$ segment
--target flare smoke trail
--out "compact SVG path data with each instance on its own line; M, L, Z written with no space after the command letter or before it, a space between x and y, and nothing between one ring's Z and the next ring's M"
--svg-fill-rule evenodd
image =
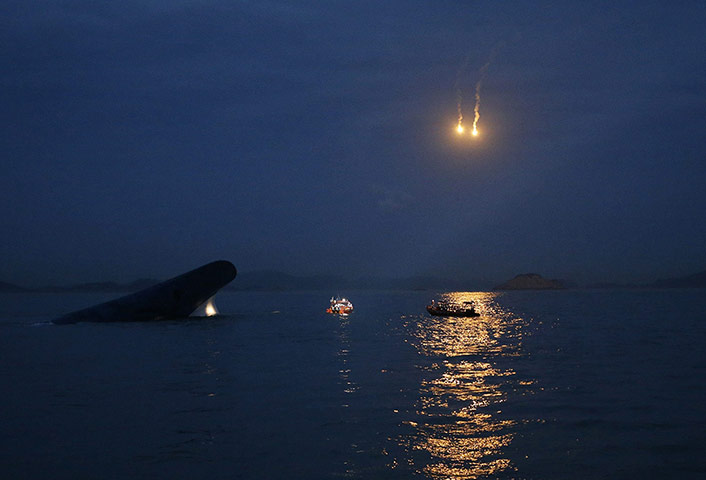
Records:
M492 60L488 60L488 61L480 70L480 77L476 85L475 92L475 97L474 118L472 130L472 135L478 135L477 125L480 118L480 90L488 68Z
M463 132L463 127L462 122L463 120L463 116L461 108L461 100L459 100L457 109L458 111L458 119L457 130L460 134L461 133Z
M470 59L470 53L465 59L458 71L456 79L455 86L457 101L458 122L456 128L459 134L463 133L464 129L463 124L463 119L462 106L463 98L462 91L460 85L461 77L465 70Z
M475 100L473 125L471 133L475 136L478 135L477 127L480 117L480 91L488 69L500 49L504 46L504 42L500 42L492 50L488 60L479 71L479 79L476 84L475 91ZM462 123L463 119L462 108L462 92L460 86L460 78L468 63L470 58L470 53L464 61L458 72L456 83L458 119L457 131L462 134L464 130Z

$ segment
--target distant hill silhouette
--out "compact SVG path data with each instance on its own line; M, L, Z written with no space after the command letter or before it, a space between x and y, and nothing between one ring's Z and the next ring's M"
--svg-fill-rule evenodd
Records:
M340 285L344 282L342 278L322 275L318 276L297 276L277 271L255 271L253 272L242 272L238 274L235 281L225 289L230 290L280 291L287 290L301 290L327 288L331 285Z
M329 275L298 276L278 271L265 271L241 272L233 282L223 289L233 291L274 291L325 290L335 293L350 289L389 290L420 290L459 291L486 290L489 285L482 282L427 276L416 276L397 278L369 277L353 277ZM107 282L90 282L66 286L48 286L28 288L11 283L0 281L0 292L42 292L46 293L99 292L133 292L158 284L159 280L147 278L127 283ZM658 280L650 284L624 284L605 282L588 285L585 288L610 289L653 288L706 288L706 270L692 275ZM563 281L543 278L540 274L528 273L518 275L505 283L495 286L492 290L553 290L575 287Z
M657 280L654 284L654 286L662 288L706 288L706 271L700 272L686 276L674 278Z
M401 278L361 277L351 277L327 275L298 276L276 271L256 271L252 272L241 272L233 283L225 289L230 290L276 291L293 290L326 290L365 289L390 290L394 289L413 290L446 289L467 289L471 287L466 284L462 287L460 283L446 279L426 276L417 276Z
M240 272L234 281L222 290L229 291L277 291L326 290L333 294L351 289L388 290L464 290L479 289L475 282L460 281L428 276L416 276L400 278L366 277L354 277L327 275L298 276L278 271L255 271L251 272ZM119 292L135 292L159 283L157 279L141 279L128 283L120 283L112 281L96 282L88 282L65 286L50 285L30 288L26 288L6 282L0 282L0 292L36 292L40 293Z
M14 284L9 283L0 281L0 292L18 292L27 291L27 289Z
M158 280L150 279L140 279L129 283L122 284L114 282L90 282L67 286L46 286L31 288L22 287L5 282L0 282L0 292L29 292L52 293L92 292L132 292L147 288L158 283Z
M553 279L544 279L540 274L528 273L526 274L521 274L506 282L493 288L495 290L548 290L565 289L566 287L561 281Z
M590 289L630 289L645 288L644 285L629 283L604 282L603 282L599 282L586 285L585 288Z
M95 282L85 283L64 287L52 287L58 291L75 292L131 292L143 289L159 283L159 281L154 279L139 279L129 283L122 284L114 282Z

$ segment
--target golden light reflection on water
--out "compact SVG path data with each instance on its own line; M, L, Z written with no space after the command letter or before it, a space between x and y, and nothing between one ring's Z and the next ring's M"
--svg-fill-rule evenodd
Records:
M516 331L516 324L508 323L507 318L507 313L502 311L493 300L499 294L487 292L454 292L444 294L441 299L450 302L461 304L468 301L473 301L477 312L482 316L478 317L430 317L426 316L418 318L416 337L420 342L417 346L421 353L427 355L439 355L450 357L488 353L510 352L513 346L507 341L520 333Z
M357 385L350 377L351 372L349 364L350 344L349 332L350 328L350 321L348 317L340 316L340 325L338 333L340 345L337 355L340 360L340 367L338 372L339 376L339 383L342 387L344 393L349 394L355 393L358 389ZM348 403L344 403L342 407L349 407Z
M523 321L500 308L495 301L497 293L454 292L443 295L442 300L458 303L473 301L481 317L441 317L419 316L407 325L413 335L415 347L424 358L437 358L422 367L427 374L420 385L415 419L405 422L415 431L412 435L401 440L411 457L409 461L422 473L432 478L476 478L495 474L513 468L511 461L503 456L503 452L513 440L515 421L501 418L501 404L507 400L504 386L516 373L510 369L502 369L492 362L499 357L519 355Z

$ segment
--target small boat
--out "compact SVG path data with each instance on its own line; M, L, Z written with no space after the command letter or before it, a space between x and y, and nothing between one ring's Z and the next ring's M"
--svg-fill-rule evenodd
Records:
M468 301L461 304L446 302L436 302L432 300L431 304L426 306L427 312L434 316L453 317L477 317L481 315L475 310L473 302Z
M332 314L336 314L347 315L353 312L353 305L348 299L339 297L332 297L330 300L330 306L325 312Z

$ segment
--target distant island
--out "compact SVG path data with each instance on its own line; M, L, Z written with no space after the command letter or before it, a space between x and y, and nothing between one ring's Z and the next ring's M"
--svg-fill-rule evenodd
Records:
M706 270L695 274L678 277L659 279L651 283L643 284L631 283L625 284L609 282L598 283L587 285L586 288L597 289L633 289L656 288L661 289L684 288L706 288Z
M0 281L0 292L9 292L62 293L83 293L88 292L92 293L115 292L125 292L127 293L137 291L159 283L159 281L154 279L140 279L132 282L123 284L110 281L104 282L96 282L84 283L67 286L57 286L53 285L37 287L23 287L10 283Z
M28 290L24 288L7 282L0 281L0 292L23 292Z
M660 279L655 282L653 286L660 288L706 288L706 270L698 273L686 276L666 279Z
M278 271L253 271L240 273L233 282L222 289L224 291L292 291L321 290L333 294L353 289L376 290L401 290L422 291L426 290L443 291L484 290L489 286L480 282L441 278L429 276L416 276L395 278L375 277L354 277L330 275L294 275ZM0 281L0 292L69 293L90 292L88 293L135 292L159 283L158 279L141 279L128 283L120 283L112 281L98 281L65 286L57 286L53 285L27 288L11 283Z
M528 273L526 274L521 274L506 282L493 288L495 290L552 290L565 289L566 287L561 281L554 279L544 279L541 275L533 273Z
M480 282L456 280L429 276L419 276L391 278L369 276L365 277L330 275L321 275L299 276L277 271L255 271L240 273L236 280L223 290L252 291L279 291L312 290L341 291L353 289L379 290L462 290L471 288L476 289L483 288Z
M438 291L487 291L492 284L485 281L460 278L448 278L429 276L418 276L394 278L374 277L356 277L329 275L312 275L308 276L294 275L277 271L254 271L239 273L235 281L222 289L226 291L284 291L323 290L333 293L352 289L375 290ZM571 288L606 289L683 288L706 288L706 270L692 275L662 279L650 283L638 284L624 284L612 282L603 282L579 286L566 281L543 278L540 274L531 273L521 274L506 282L495 286L492 290L557 290ZM84 283L66 286L51 285L36 287L27 287L8 282L0 281L0 293L67 293L88 292L92 293L107 292L134 292L158 283L158 279L145 278L126 283L121 283L109 281Z

